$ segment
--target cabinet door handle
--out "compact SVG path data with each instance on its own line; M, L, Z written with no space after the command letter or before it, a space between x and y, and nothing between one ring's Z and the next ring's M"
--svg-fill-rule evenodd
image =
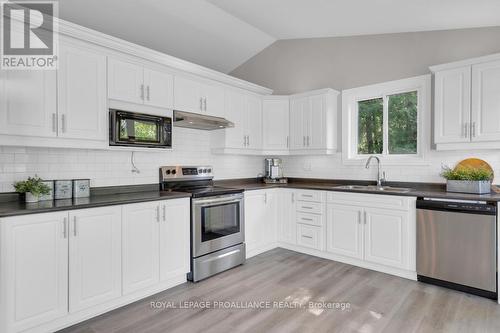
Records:
M292 193L292 203L295 203L295 193Z
M144 84L141 84L140 87L140 96L141 100L144 100Z
M361 211L358 211L358 224L361 224Z
M204 111L207 111L207 100L208 99L204 98Z
M163 221L166 222L166 207L167 206L163 205Z
M199 100L200 102L200 107L199 105L200 111L203 111L203 99L201 96Z
M476 137L476 122L472 122L472 126L471 131L472 137Z
M307 145L309 148L310 144L310 136L307 136Z
M365 226L367 222L367 214L365 210L364 212L364 222Z
M62 114L61 117L61 130L64 134L66 131L66 118L65 114Z
M64 217L63 220L63 238L67 238L67 222L68 222L66 217Z
M156 219L159 224L160 221L160 206L159 204L156 208Z
M286 147L289 148L289 136L286 136Z
M149 84L146 88L146 92L147 94L146 96L148 97L146 97L149 102L150 98L150 88Z
M246 146L246 137L244 134L243 140L244 138L243 142L243 145Z
M265 193L264 197L264 201L267 205L268 198L267 197L267 193Z
M73 236L76 237L77 235L77 218L75 215L73 218Z
M304 135L303 137L303 145L305 148L306 144L306 139Z
M248 134L247 139L247 145L250 146L250 137Z
M53 132L57 132L57 117L56 113L52 113L52 128Z

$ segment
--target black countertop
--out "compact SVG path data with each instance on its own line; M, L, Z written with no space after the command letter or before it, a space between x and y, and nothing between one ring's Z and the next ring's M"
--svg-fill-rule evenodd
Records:
M0 218L12 216L50 212L99 207L162 200L192 197L189 193L178 192L160 191L157 185L147 185L121 186L101 188L93 188L91 196L87 198L47 201L36 203L25 203L16 193L0 194ZM216 185L225 187L241 189L246 191L279 188L302 189L375 194L449 199L500 202L500 191L495 185L490 194L477 195L473 194L446 192L445 184L419 183L388 182L384 185L411 188L409 192L402 193L343 189L335 188L342 185L374 185L374 182L364 181L290 178L288 184L266 184L256 177L249 179L236 179L215 181Z
M280 188L303 189L332 191L358 193L364 193L401 196L423 197L447 199L460 200L487 201L492 201L496 202L500 201L500 189L493 185L491 193L479 195L474 194L446 192L446 184L432 183L389 182L383 184L387 186L410 188L410 192L385 192L373 190L358 190L340 189L335 187L346 185L374 185L377 183L369 181L343 180L309 179L303 178L289 178L288 184L266 184L260 179L254 178L252 179L241 179L216 181L217 185L229 187L242 188L248 191L275 188Z
M12 194L7 194L1 195L5 198L0 198L0 218L5 217L40 213L61 211L90 208L136 203L160 200L183 198L187 198L191 197L190 193L159 191L157 185L153 186L131 186L117 187L94 190L91 196L87 198L83 198L65 199L49 201L41 201L37 203L26 203L18 198L19 196Z

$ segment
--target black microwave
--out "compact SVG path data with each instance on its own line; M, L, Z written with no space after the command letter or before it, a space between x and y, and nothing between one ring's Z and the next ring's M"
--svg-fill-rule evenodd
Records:
M110 109L109 114L110 127L109 136L109 146L124 146L150 148L163 148L167 149L172 147L172 118L124 111L120 110Z

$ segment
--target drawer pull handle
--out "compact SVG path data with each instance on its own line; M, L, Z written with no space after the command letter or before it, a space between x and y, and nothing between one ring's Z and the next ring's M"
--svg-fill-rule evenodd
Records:
M313 221L313 219L309 218L302 218L304 217L300 218L305 221Z
M307 206L302 206L303 209L313 209L313 207Z
M313 237L311 236L302 235L303 238L313 239Z
M302 194L303 197L307 197L312 198L313 196L314 195L306 194Z

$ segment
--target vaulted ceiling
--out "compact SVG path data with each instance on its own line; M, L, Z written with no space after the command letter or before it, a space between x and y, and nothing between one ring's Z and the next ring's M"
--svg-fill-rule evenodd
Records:
M96 0L61 0L59 4L59 16L63 19L226 73L231 71L278 39L306 38L436 30L491 26L500 25L500 1L495 0L300 0Z

